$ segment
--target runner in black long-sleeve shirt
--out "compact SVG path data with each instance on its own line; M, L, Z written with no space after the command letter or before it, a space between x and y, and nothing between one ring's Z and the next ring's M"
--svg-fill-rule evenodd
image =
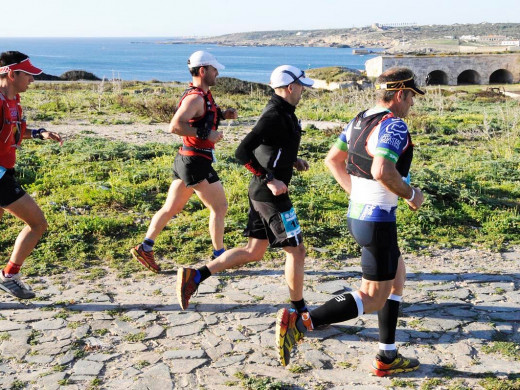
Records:
M205 266L197 270L188 268L179 269L177 280L177 292L180 305L185 310L188 306L190 297L197 289L200 283L213 274L251 262L261 260L268 246L283 248L287 255L285 274L292 306L305 317L308 313L303 297L303 288L305 249L298 220L288 194L288 187L294 169L307 170L309 166L307 162L297 157L301 136L301 127L294 112L305 87L311 87L314 81L306 77L303 71L290 65L284 65L275 69L271 76L271 85L274 89L274 93L252 131L245 137L236 150L236 158L254 174L249 186L249 202L250 206L248 224L244 233L250 239L245 247L229 250Z

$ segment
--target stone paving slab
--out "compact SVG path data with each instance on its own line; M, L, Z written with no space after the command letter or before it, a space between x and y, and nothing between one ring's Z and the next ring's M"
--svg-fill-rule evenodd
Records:
M382 389L392 387L392 379L375 377L369 373L370 362L377 350L377 316L372 314L308 334L293 354L290 367L284 368L279 364L274 343L274 325L277 310L287 304L288 294L284 281L282 260L275 260L268 269L260 263L256 266L226 272L208 279L192 300L187 311L180 311L175 294L175 274L151 274L144 270L132 278L120 279L108 268L106 276L94 283L85 283L82 272L28 279L40 298L24 303L3 294L0 306L0 388L49 389L77 390L90 388L121 390L142 389L213 389L244 388L247 378L285 384L286 389ZM441 379L442 388L459 385L474 389L483 389L482 378L490 375L501 378L520 373L519 353L512 357L506 349L494 348L498 339L520 345L520 250L502 254L469 249L433 251L432 256L406 257L408 276L396 337L401 353L421 359L420 370L397 377L411 387L427 386L432 380ZM306 264L305 297L311 308L330 299L336 294L355 290L359 284L360 268L350 261L343 267L323 268L323 261L308 259Z

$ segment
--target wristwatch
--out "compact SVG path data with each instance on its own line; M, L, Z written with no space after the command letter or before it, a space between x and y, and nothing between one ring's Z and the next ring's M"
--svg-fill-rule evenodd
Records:
M263 180L265 184L266 184L274 180L274 174L272 172L268 172L265 176Z

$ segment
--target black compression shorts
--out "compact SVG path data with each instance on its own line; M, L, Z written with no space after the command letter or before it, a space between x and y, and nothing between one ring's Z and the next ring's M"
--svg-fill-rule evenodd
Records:
M7 169L4 173L0 180L0 207L4 207L8 206L14 202L22 197L26 192L21 186L16 179L14 175L15 173L14 169Z
M173 173L174 177L183 181L187 187L196 185L205 180L207 180L210 184L220 180L216 172L212 166L212 161L202 156L185 156L178 153L175 158L174 162Z
M363 278L373 281L385 281L395 279L398 265L398 260L401 254L397 242L397 228L395 222L381 222L365 221L351 218L347 218L349 231L362 248L361 262Z
M250 206L247 226L244 232L244 236L260 239L268 239L271 247L296 247L302 243L303 239L299 223L295 212L291 202L288 198L280 202L266 202L256 201L249 198L249 202Z

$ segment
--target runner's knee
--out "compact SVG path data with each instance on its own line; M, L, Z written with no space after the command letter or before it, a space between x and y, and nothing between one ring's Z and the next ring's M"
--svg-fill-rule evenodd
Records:
M248 260L253 262L256 261L260 261L263 257L263 253L262 253L258 251L253 251L255 252L248 252Z
M38 235L43 235L48 228L48 223L46 219L42 215L42 218L37 221L33 223L29 224L29 226L33 232L40 234Z
M181 212L185 205L181 205L174 202L170 204L167 201L159 211L158 214L161 213L166 215L170 218L171 218Z
M359 291L361 297L365 308L365 313L370 313L375 312L381 310L384 306L389 295L386 291L376 290L369 291L363 292L365 291Z
M301 244L296 248L297 250L295 256L296 260L303 262L304 262L306 254L306 252L305 248L303 244Z
M306 252L305 247L303 244L299 244L299 245L288 250L287 247L285 248L286 252L290 253L295 262L299 262L303 263L305 260Z
M216 205L214 205L210 207L210 211L217 217L221 217L223 218L226 214L228 209L228 205L227 201L224 201Z
M246 254L248 262L249 261L260 261L263 257L265 253L267 247L265 246L266 247L259 245L252 245L250 241L243 249Z

